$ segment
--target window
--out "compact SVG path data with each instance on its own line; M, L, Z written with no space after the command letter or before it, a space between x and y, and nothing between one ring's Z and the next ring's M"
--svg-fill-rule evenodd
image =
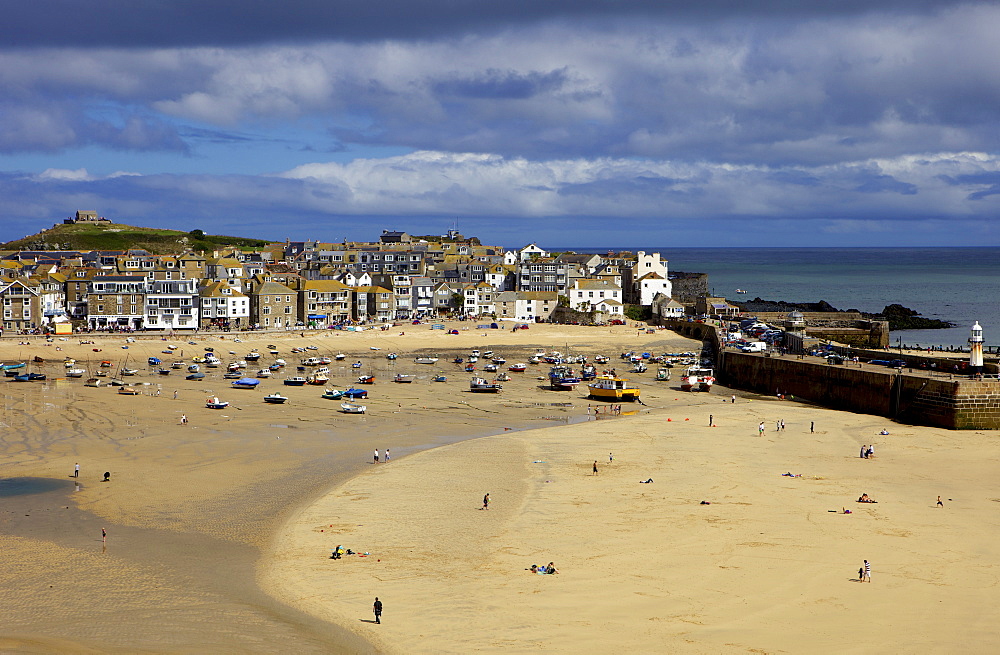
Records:
M268 306L263 308L263 314L265 315L269 315L271 312L271 307Z
M291 312L292 308L290 306L286 306L284 309L284 313L287 315L292 313Z
M97 310L97 312L103 314L104 312L104 305L98 305Z

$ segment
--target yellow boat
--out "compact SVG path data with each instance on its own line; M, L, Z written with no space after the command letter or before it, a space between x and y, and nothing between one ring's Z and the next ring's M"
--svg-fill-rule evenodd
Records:
M592 382L588 384L589 396L596 399L607 400L635 401L639 398L640 390L635 387L629 386L627 380L612 376L599 376Z

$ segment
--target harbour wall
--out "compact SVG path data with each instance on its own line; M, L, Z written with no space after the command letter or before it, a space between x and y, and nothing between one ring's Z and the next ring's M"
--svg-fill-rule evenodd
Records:
M718 382L727 386L768 395L779 394L793 396L832 408L884 417L905 423L955 429L1000 429L1000 380L993 378L978 380L962 377L940 377L918 372L910 374L901 370L872 370L868 368L823 363L815 359L800 359L797 355L774 356L723 349L716 328L713 324L675 321L668 326L680 334L703 342L714 354ZM871 351L884 357L886 351Z

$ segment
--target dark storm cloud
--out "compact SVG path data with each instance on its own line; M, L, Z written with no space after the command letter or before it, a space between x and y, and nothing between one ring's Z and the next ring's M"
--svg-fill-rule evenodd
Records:
M835 2L804 2L800 0L767 0L753 3L742 0L659 0L567 0L559 1L515 0L484 2L469 0L304 0L283 3L266 1L218 0L36 0L6 3L0 30L0 42L7 46L86 47L130 47L217 46L328 40L357 41L436 38L468 32L488 33L518 25L543 21L575 19L603 21L612 18L659 18L667 16L680 20L737 19L758 16L798 19L816 16L834 16L883 11L904 11L908 13L933 10L959 3L936 0L839 0Z

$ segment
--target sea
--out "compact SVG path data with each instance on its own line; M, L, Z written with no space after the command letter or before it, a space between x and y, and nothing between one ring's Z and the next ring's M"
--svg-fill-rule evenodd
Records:
M762 299L795 302L817 302L823 299L838 309L879 312L888 304L897 303L914 310L924 317L955 322L956 328L895 331L891 333L892 345L966 347L971 327L977 320L982 327L986 346L1000 346L1000 247L803 248L686 248L635 246L611 249L656 252L669 261L668 270L707 273L710 291L715 295L734 300ZM605 252L609 249L577 249L578 252ZM736 294L737 289L747 290L747 294Z

